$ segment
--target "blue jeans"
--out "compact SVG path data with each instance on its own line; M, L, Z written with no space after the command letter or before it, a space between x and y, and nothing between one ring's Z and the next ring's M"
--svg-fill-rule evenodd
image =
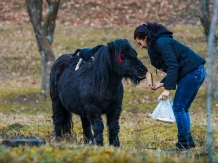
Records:
M178 136L188 133L190 133L190 128L191 124L190 120L189 109L196 96L198 91L200 87L203 83L206 76L206 71L203 65L200 65L198 68L187 74L187 75L180 79L177 89L175 93L173 104L173 110L176 120L178 132Z

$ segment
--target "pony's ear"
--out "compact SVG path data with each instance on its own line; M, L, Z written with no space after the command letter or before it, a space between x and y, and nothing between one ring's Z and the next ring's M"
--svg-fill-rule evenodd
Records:
M107 44L110 51L114 51L115 47L114 46L114 42L112 41L108 43Z

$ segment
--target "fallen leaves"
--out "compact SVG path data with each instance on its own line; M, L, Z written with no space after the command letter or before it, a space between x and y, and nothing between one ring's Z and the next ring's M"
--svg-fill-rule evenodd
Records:
M161 22L165 24L182 24L186 23L191 24L195 24L198 19L195 15L197 15L198 9L198 0L191 3L187 0L183 1L177 0L173 1L167 0L138 0L137 2L134 0L119 1L111 0L88 0L84 1L80 0L62 0L58 13L57 24L63 24L67 26L81 26L104 27L127 26L133 26L149 21L156 21ZM8 24L29 23L29 18L23 1L11 1L3 0L0 5L5 7L0 7L1 14L0 19L0 24L2 24L1 20L2 21ZM44 1L43 5L43 9L42 18L44 19L46 15L48 10L48 4Z

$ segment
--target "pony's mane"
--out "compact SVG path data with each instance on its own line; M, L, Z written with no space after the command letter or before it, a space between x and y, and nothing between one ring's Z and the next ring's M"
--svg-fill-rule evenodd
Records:
M108 83L109 77L109 70L112 65L111 61L110 56L111 55L107 46L105 46L101 48L95 53L95 58L93 66L93 74L92 78L93 82L93 88L96 89L101 92L103 91Z
M99 90L97 91L103 92L104 90L107 86L109 82L110 74L114 70L116 70L118 77L119 75L122 79L122 74L120 70L121 63L119 61L118 56L121 51L126 47L132 47L126 39L117 39L114 41L107 44L109 45L101 47L95 54L95 58L93 72L93 81L94 85L93 86Z

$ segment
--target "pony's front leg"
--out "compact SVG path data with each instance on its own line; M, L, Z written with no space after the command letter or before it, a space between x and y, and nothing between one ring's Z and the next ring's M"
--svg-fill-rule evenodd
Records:
M90 106L86 106L86 111L87 109L88 116L91 122L93 131L94 131L94 144L99 145L103 145L103 134L104 126L102 121L100 109L97 106L93 105L88 105Z
M84 141L85 143L89 143L91 141L93 144L93 137L91 127L91 123L87 116L88 115L83 115L79 118L81 118L82 125L84 136Z
M114 111L112 111L108 113L107 114L107 122L109 137L109 144L114 146L119 147L120 145L119 139L118 135L120 127L119 126L119 119L121 111L121 110L120 106L118 109L110 109Z

